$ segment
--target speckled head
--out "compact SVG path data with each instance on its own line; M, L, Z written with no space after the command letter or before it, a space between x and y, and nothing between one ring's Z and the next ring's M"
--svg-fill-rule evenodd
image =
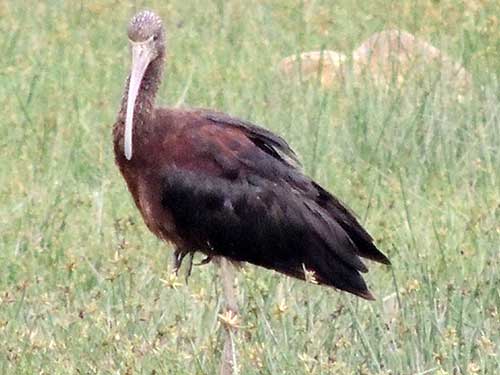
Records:
M129 161L132 157L132 132L136 99L145 73L151 62L163 57L165 53L165 33L161 19L153 11L141 11L132 18L128 27L128 35L132 53L132 64L128 90L127 103L127 108L125 121L124 150L125 156Z
M131 20L128 27L128 34L129 40L133 43L140 42L144 42L151 38L157 41L164 41L164 30L162 21L160 17L153 12L149 10L145 10L136 14Z

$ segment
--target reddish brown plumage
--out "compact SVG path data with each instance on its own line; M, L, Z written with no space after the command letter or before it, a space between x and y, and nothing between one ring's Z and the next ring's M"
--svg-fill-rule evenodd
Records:
M179 254L200 251L210 256L223 256L235 261L245 261L295 277L305 279L305 270L312 271L318 283L336 287L367 299L373 299L359 272L368 272L360 256L388 264L388 260L374 245L370 236L347 209L334 197L303 173L297 165L294 153L283 139L264 129L247 122L221 113L200 109L153 109L154 99L160 80L164 57L164 45L158 43L155 57L149 64L142 80L133 115L132 157L129 161L124 155L124 133L127 108L127 91L114 130L114 146L116 162L138 207L148 228L161 239L172 242ZM163 30L161 26L157 31L160 35L155 40L163 41Z

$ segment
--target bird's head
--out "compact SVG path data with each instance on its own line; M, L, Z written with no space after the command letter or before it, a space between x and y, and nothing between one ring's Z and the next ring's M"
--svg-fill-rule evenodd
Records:
M132 132L135 104L138 93L146 70L150 63L164 54L165 50L165 33L161 19L153 11L141 11L132 18L128 27L128 36L131 47L132 55L132 64L128 90L125 130L124 149L126 158L130 160L132 156Z

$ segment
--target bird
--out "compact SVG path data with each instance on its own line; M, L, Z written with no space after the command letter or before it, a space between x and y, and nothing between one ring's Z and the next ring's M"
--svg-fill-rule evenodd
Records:
M248 263L299 279L308 280L370 300L374 298L361 274L369 271L362 258L390 265L389 259L377 248L372 237L361 225L349 208L304 172L296 154L283 138L260 126L218 111L201 108L155 108L155 98L162 79L167 49L166 32L161 18L151 10L144 10L132 17L127 30L132 58L132 62L113 133L115 161L138 208L148 229L160 239L174 245L174 269L178 270L185 256L200 252L206 255L205 264L215 257L239 264Z

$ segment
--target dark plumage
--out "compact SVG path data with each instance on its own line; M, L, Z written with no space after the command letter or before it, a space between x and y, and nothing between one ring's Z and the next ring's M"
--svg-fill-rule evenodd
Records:
M296 154L282 138L260 127L221 113L200 109L154 109L154 98L160 81L165 52L163 28L158 17L151 12L143 12L135 16L129 28L129 36L132 40L134 61L127 88L137 86L137 98L134 104L134 93L126 92L114 131L114 142L116 162L123 175L148 228L160 238L173 243L180 260L187 253L199 251L211 256L223 256L231 260L251 263L301 279L305 279L305 270L312 271L316 280L321 284L332 286L368 299L373 298L359 272L368 272L360 257L388 264L389 260L375 247L372 239L355 218L337 199L308 177L298 168ZM134 77L135 67L145 63L143 76ZM147 56L147 63L135 60L143 51ZM129 140L125 134L127 126L132 127L133 122L134 127ZM153 52L145 53L146 42Z

